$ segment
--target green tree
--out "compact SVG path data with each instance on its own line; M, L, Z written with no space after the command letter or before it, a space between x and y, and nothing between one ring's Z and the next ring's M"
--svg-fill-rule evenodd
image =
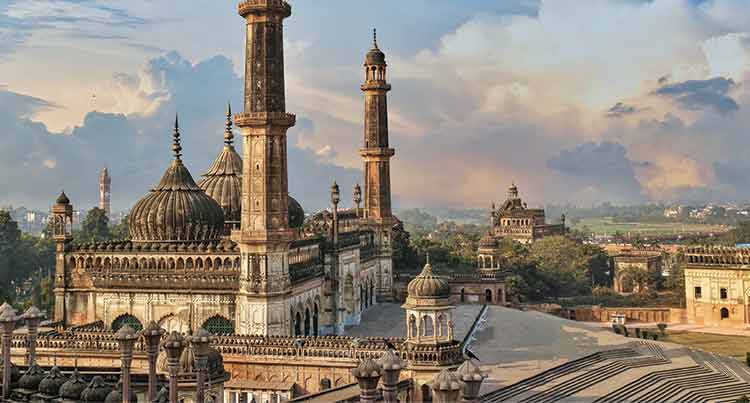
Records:
M111 239L129 239L129 229L128 222L129 216L125 215L119 223L110 227Z
M88 211L86 216L81 225L81 229L76 238L85 242L102 241L111 239L111 235L108 224L109 224L109 220L104 210L94 207Z
M557 297L586 294L590 293L593 283L600 279L606 278L606 271L608 267L606 255L600 248L590 245L582 245L561 235L543 238L533 243L530 249L531 257L537 268L542 280L552 296Z
M410 234L409 232L405 231L403 225L397 225L392 233L391 244L393 251L393 256L394 272L412 271L417 267L418 263L417 253L412 244Z
M17 277L19 273L18 266L22 260L22 254L20 250L20 238L21 234L17 222L13 220L9 212L4 210L0 210L0 283L3 287L0 287L0 297L4 300L11 300L14 296L13 290L10 285Z

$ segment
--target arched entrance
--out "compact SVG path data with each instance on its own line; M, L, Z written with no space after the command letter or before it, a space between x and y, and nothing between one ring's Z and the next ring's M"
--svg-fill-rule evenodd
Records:
M486 289L485 292L485 303L492 303L493 299L492 298L492 290L490 289Z
M314 303L313 320L313 331L312 335L314 336L318 336L319 334L319 328L318 330L319 324L319 312L317 302L315 305Z
M460 302L465 302L465 289L462 288L460 291Z
M720 312L721 320L729 319L729 310L726 308L721 308Z
M300 336L301 334L301 325L302 327L301 321L301 317L299 312L297 312L294 317L294 335L296 336Z
M304 335L306 336L310 336L311 320L310 312L309 307L305 309L304 330Z
M422 402L427 403L431 403L432 401L432 396L431 391L429 385L425 384L424 383L421 387Z

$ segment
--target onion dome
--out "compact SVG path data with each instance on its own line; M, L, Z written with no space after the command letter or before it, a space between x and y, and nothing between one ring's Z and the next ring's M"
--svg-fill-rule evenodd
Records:
M291 196L288 196L288 203L289 225L290 228L298 228L302 227L304 223L305 215L304 210L301 205L296 199Z
M444 369L434 377L430 385L433 390L437 392L441 392L450 399L445 401L455 401L458 396L459 391L463 388L463 383L458 374L447 369Z
M479 244L479 248L482 249L497 249L498 245L497 240L493 237L491 233L487 232L489 233L486 234L480 239Z
M188 170L182 163L179 129L177 119L175 123L173 150L175 158L156 187L133 207L129 216L129 230L131 239L135 241L150 242L211 240L220 238L224 228L224 214L218 203L197 186Z
M91 382L88 386L81 394L81 400L86 403L104 403L107 397L112 390L112 387L106 384L102 376L95 376Z
M465 360L462 364L456 371L461 380L465 382L480 382L484 380L487 376L480 369L472 360Z
M386 63L385 58L385 54L378 48L377 41L377 36L376 31L377 30L373 29L373 48L366 54L366 58L365 65L385 65Z
M440 299L446 299L450 297L450 287L448 281L441 277L434 274L428 256L427 258L427 262L420 274L409 283L407 288L408 292L408 299L427 299L431 300Z
M65 377L57 366L53 366L50 370L46 377L41 381L38 387L39 392L46 395L51 396L58 396L59 391L61 387L66 381Z
M85 381L81 378L80 374L76 368L70 378L61 386L59 390L59 394L61 398L75 401L79 401L81 397L82 392L86 389L87 385Z
M401 358L390 349L387 349L383 355L378 361L378 362L384 371L397 371L403 369L405 366L405 364Z
M203 179L197 184L220 205L224 212L224 217L226 222L239 222L241 214L241 195L242 185L241 181L242 169L242 159L236 151L233 144L234 135L232 127L231 106L228 106L226 117L226 124L224 136L224 146L222 151L212 164L206 173L202 175Z
M46 376L44 371L36 362L32 363L24 374L19 380L18 383L19 388L29 390L37 390L41 382Z
M116 386L105 398L104 403L122 403L123 399L122 394L122 381L120 380ZM136 392L135 394L131 388L130 395L130 403L137 403L137 397Z
M65 205L70 204L70 201L66 194L65 194L63 190L56 200L56 204Z

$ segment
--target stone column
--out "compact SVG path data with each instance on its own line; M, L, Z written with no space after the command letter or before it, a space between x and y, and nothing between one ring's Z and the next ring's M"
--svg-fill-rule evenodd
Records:
M36 361L36 349L38 330L39 324L46 316L36 307L32 306L24 313L23 318L26 322L28 331L27 334L27 351L26 364L29 366Z
M15 311L16 310L9 306L0 315L0 327L2 327L2 348L3 370L2 396L4 401L9 397L9 393L11 373L11 349L12 337L16 324L20 318L16 315Z
M360 389L360 403L375 403L377 396L377 387L382 371L381 365L371 359L367 358L362 360L358 366L351 371L353 375L357 379Z
M435 376L430 384L430 386L433 391L438 403L450 403L457 402L460 393L464 385L459 376L454 372L445 369Z
M477 401L482 382L487 377L472 360L466 360L456 371L461 380L464 384L461 390L461 398L460 402L465 403L473 403Z
M148 391L147 398L149 402L155 400L157 393L157 386L156 363L158 357L160 341L165 332L155 321L150 321L142 332L142 334L147 351L149 369L148 382Z
M118 331L115 336L120 348L121 358L122 382L122 398L123 403L130 403L130 373L133 356L134 346L136 341L140 337L139 333L127 325L123 325Z
M173 331L165 340L162 345L167 355L167 363L169 371L169 403L178 403L178 377L180 369L180 359L186 344L184 337L180 333Z
M398 403L397 396L397 387L400 377L400 372L405 366L404 362L401 359L394 351L389 349L384 353L379 362L382 368L383 398L386 403Z
M199 328L194 335L189 337L189 340L192 346L197 374L196 403L204 403L205 399L205 384L207 372L207 359L211 342L213 341L213 337L209 332L202 328Z

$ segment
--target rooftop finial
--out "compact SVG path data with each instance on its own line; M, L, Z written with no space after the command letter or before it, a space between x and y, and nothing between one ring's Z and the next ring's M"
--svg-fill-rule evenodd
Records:
M377 37L376 28L373 28L373 44L374 48L378 49L377 41Z
M226 117L226 122L224 138L224 143L227 145L232 145L234 136L233 134L232 123L231 103L228 101L228 105Z
M427 251L426 254L426 264L429 265L430 265L430 258L429 251Z
M175 120L173 139L173 144L172 148L176 160L181 160L181 154L182 148L180 144L180 136L178 119L178 115L176 113Z

